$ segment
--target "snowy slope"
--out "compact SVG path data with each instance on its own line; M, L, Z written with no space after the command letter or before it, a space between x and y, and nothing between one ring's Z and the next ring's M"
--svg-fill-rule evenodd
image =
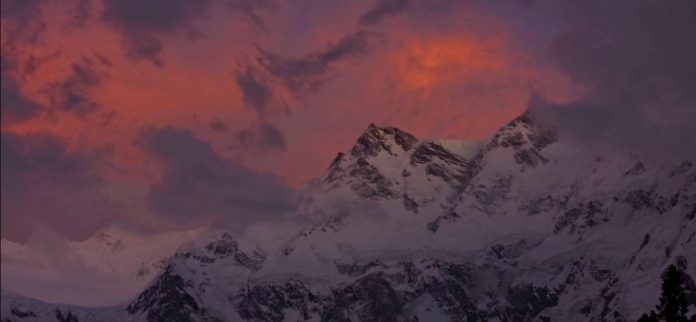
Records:
M267 244L257 230L236 236L224 231L212 231L183 246L162 265L162 272L127 306L95 311L73 308L80 321L358 321L632 321L657 303L662 271L672 263L691 276L696 275L696 167L689 161L654 164L624 154L593 156L567 142L551 127L526 112L483 142L420 140L396 128L370 125L351 150L338 155L324 176L311 183L303 192L296 217L315 221L281 243ZM14 297L10 305L3 294L2 318L14 321L31 321L32 317L20 318L11 310L19 304L25 311L54 312L53 306Z
M176 252L181 243L199 237L201 230L147 234L133 233L114 225L108 225L86 240L79 242L66 241L47 229L37 231L27 244L18 244L2 239L2 287L6 290L13 290L19 293L44 299L66 303L65 291L58 291L53 288L69 288L74 290L71 300L96 306L121 302L135 294L160 272L166 259ZM98 289L88 292L89 296L82 296L81 291ZM53 285L52 289L47 289L45 285Z

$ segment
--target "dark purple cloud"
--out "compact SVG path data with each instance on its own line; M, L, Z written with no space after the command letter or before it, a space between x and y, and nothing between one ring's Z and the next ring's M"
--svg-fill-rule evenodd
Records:
M384 18L389 16L396 15L404 11L409 7L411 0L377 0L375 7L370 10L364 14L359 18L359 22L364 25L373 25L378 23Z
M8 0L0 2L0 17L3 22L3 27L4 31L3 36L8 38L3 40L3 47L10 46L23 42L30 43L35 43L46 28L46 24L42 21L40 7L45 0Z
M94 15L94 8L92 0L74 0L74 6L72 11L70 14L71 18L68 23L68 27L77 28L85 27L87 23Z
M262 10L269 10L275 7L271 1L260 0L258 1L242 0L224 1L204 0L104 0L105 7L102 16L104 21L122 34L126 53L131 58L148 60L161 67L165 64L160 55L164 47L160 39L163 34L179 32L190 32L201 33L196 27L195 23L206 16L210 10L211 6L221 3L224 7L237 11L250 18L253 24L265 29L265 25L258 12Z
M230 0L226 2L228 7L234 10L238 10L251 20L252 23L262 30L268 31L265 23L259 14L259 11L266 10L273 10L277 8L274 0Z
M62 79L49 82L43 87L42 92L47 96L49 103L43 105L24 95L21 91L21 82L24 77L31 76L35 74L40 65L57 57L59 52L40 57L31 55L19 66L12 52L7 52L0 60L0 72L2 79L0 105L2 116L2 124L9 124L22 122L40 116L42 112L52 114L57 111L66 112L84 118L89 114L97 110L99 106L92 98L92 91L101 87L102 80L108 76L107 70L111 67L109 61L97 54L83 57L71 65L69 74Z
M247 67L245 71L235 73L235 79L237 84L241 90L243 95L243 101L246 105L254 108L259 114L263 114L265 107L270 101L272 97L271 87L266 83L258 78L253 68Z
M235 80L242 93L242 99L245 105L254 108L262 122L256 134L250 130L239 131L238 139L243 146L250 142L274 149L284 149L284 141L278 131L264 123L269 106L274 102L274 86L281 86L298 97L319 88L333 65L345 60L365 53L368 48L368 33L361 30L343 37L337 43L331 43L322 51L310 53L300 58L288 58L269 52L257 47L259 54L256 58L256 65L247 65L235 72Z
M47 15L55 15L55 12L45 12L44 7L51 9L55 9L57 1L41 0L2 0L0 4L1 9L0 13L3 23L3 47L13 47L18 44L26 43L30 43L34 44L41 43L41 38L47 27L45 17ZM58 3L60 8L68 17L62 27L64 32L69 32L75 29L85 27L87 23L94 15L94 0L65 0Z
M72 64L69 75L60 81L49 83L46 90L52 106L56 108L76 115L83 118L88 114L94 112L99 107L97 103L90 98L90 91L100 87L103 78L107 76L103 69L109 67L109 63L98 55L93 58L83 56L81 60Z
M258 143L259 145L268 147L271 149L281 150L285 148L285 140L283 135L278 129L267 123L263 123L260 127L259 132L259 138Z
M321 77L329 71L332 65L346 59L365 53L368 47L368 37L367 32L361 30L343 37L337 43L331 44L323 51L310 54L298 59L288 59L275 54L260 50L261 54L257 59L258 63L266 69L266 71L276 78L291 91L297 93L317 88L321 82Z
M229 127L221 120L217 118L214 118L210 123L210 127L213 131L223 133L223 132L227 132L229 129Z
M551 43L549 55L559 68L584 87L585 94L568 104L549 104L548 113L570 134L589 143L627 148L653 156L674 157L695 157L696 142L692 125L696 123L696 44L696 1L661 1L643 0L638 1L568 1L556 3L559 14L560 31Z
M190 130L170 127L146 128L141 131L140 144L144 150L165 163L164 175L160 182L152 186L147 199L147 206L150 211L178 225L191 225L214 222L223 222L239 227L255 221L269 219L294 210L294 191L288 187L278 178L272 175L254 171L221 157L212 150L210 144L193 136Z
M277 151L285 149L286 145L284 135L277 128L267 123L263 122L255 129L248 129L242 130L237 133L236 138L239 144L244 150L255 153L264 153L268 151Z
M105 223L116 215L116 207L99 193L98 189L103 180L95 171L95 159L90 155L69 151L62 140L54 136L46 134L18 135L4 130L1 135L1 155L0 188L2 215L2 238L23 242L29 239L33 226L38 223L48 226L70 239L80 240L88 237Z
M160 56L163 46L158 38L158 34L194 29L193 22L204 15L212 1L208 0L105 0L102 19L109 24L123 35L127 55L133 58L150 60L160 67L163 63Z
M0 57L0 75L1 79L0 90L0 118L3 124L8 124L15 123L27 120L38 114L44 108L40 105L21 93L17 79L11 72L17 67L14 64L7 60L6 56Z

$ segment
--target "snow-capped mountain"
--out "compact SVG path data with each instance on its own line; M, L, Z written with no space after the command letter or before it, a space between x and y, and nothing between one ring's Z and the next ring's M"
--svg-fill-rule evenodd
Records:
M107 225L85 241L75 242L65 240L47 228L39 228L27 244L19 244L2 239L2 287L6 290L21 290L23 294L39 296L45 299L63 302L67 300L60 296L66 292L47 290L46 285L51 285L55 288L74 288L74 298L81 302L96 306L122 301L143 288L154 277L158 275L167 259L174 254L183 242L197 238L202 233L201 229L187 231L143 234L131 232L116 225ZM83 296L79 294L82 289L99 289L98 296ZM34 289L26 286L37 285Z
M696 167L687 159L658 164L622 155L593 155L565 140L556 130L528 112L501 128L491 139L480 142L421 140L397 128L370 125L351 150L337 155L324 176L304 188L296 216L315 222L290 236L281 246L268 247L259 233L236 235L223 231L213 231L183 246L163 264L161 271L138 296L121 306L96 310L46 304L9 294L3 294L2 321L476 321L634 321L658 302L662 271L671 263L690 276L696 276ZM696 298L688 298L689 305L696 305Z

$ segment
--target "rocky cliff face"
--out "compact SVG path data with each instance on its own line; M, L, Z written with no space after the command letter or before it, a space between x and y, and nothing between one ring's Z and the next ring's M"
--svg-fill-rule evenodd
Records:
M685 273L696 277L696 169L688 159L658 165L624 155L591 155L569 144L552 128L526 113L503 127L487 141L473 142L421 140L396 128L370 126L349 152L339 153L323 177L307 187L297 215L314 221L278 247L261 247L254 236L238 236L219 231L181 248L149 286L130 303L101 310L56 306L3 294L2 321L48 321L67 316L82 321L519 321L633 321L657 303L662 271L674 263ZM689 300L696 310L696 298Z

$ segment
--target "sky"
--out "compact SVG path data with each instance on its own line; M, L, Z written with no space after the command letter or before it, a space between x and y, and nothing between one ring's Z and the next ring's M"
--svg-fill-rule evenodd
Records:
M688 0L584 1L365 0L347 1L298 0L2 0L1 15L2 239L25 244L39 226L72 241L82 241L110 222L144 233L192 229L221 223L237 229L292 213L299 188L322 174L338 152L349 148L370 123L395 126L422 138L481 140L527 109L537 109L564 130L566 137L593 148L624 149L640 155L670 159L691 158L696 152L696 58L696 2Z

